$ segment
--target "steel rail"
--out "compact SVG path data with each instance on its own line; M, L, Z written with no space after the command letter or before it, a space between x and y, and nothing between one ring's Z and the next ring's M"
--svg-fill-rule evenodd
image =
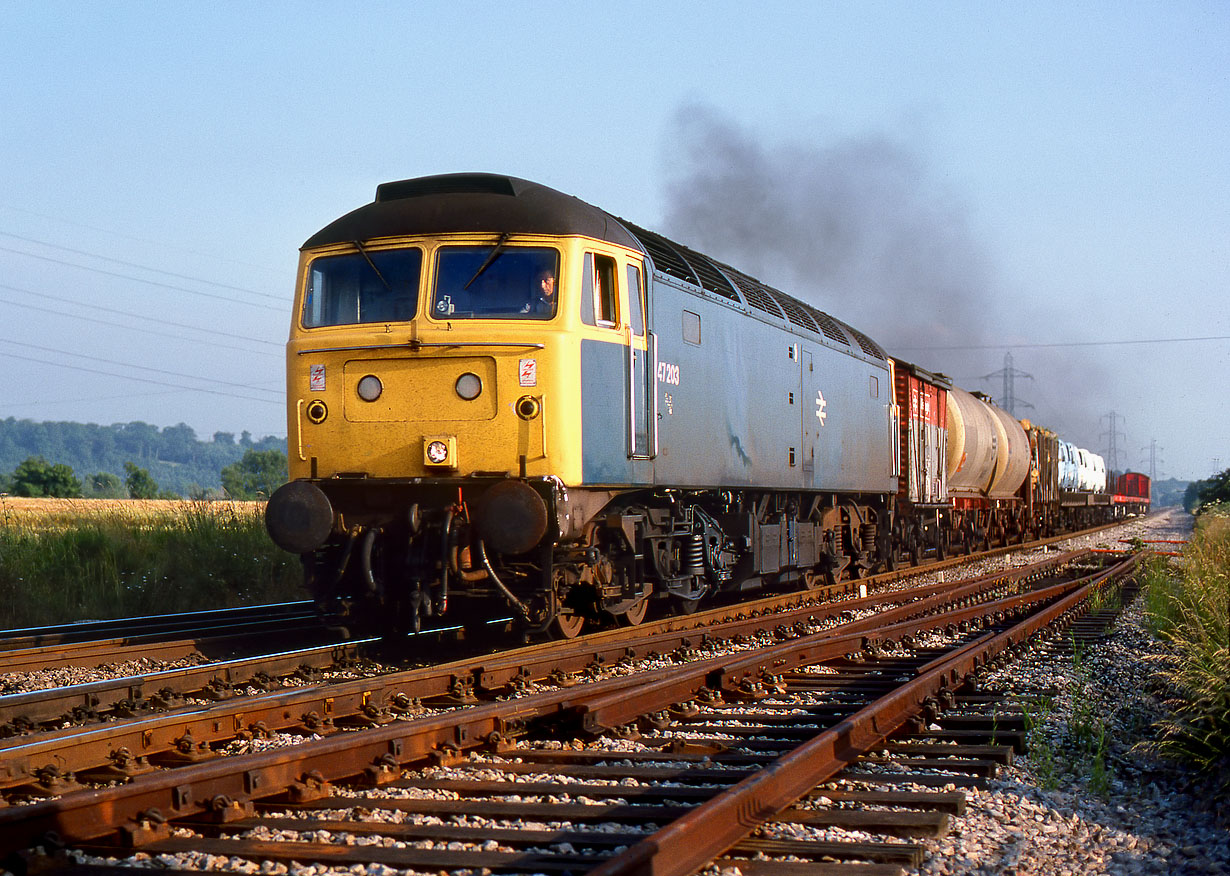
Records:
M111 640L136 635L141 636L174 632L196 631L247 625L254 621L265 621L275 618L303 618L315 616L312 601L295 601L284 603L208 610L204 611L96 621L85 621L58 625L0 630L0 652L11 650L81 642L93 640Z
M219 699L237 687L258 682L262 674L271 678L285 677L305 669L321 670L358 660L360 649L369 643L353 641L184 667L0 696L0 729L31 729L40 724L96 718L119 707L139 708L138 704L153 694L163 698L201 694L210 699ZM0 757L4 743L0 742Z
M335 722L354 716L370 723L412 713L418 700L448 697L465 703L474 689L491 693L525 682L542 680L554 673L577 673L637 656L671 652L694 644L695 630L645 636L638 627L567 642L543 643L512 651L371 678L319 684L237 698L205 707L186 706L136 720L49 732L0 741L0 787L34 784L40 772L56 786L65 774L104 769L118 764L130 772L147 766L141 760L177 752L176 760L208 758L212 746L246 732L269 733L279 731L326 733L336 729ZM809 635L808 642L841 641L833 655L855 651L878 638L871 634L887 624L899 623L956 602L978 605L996 591L1041 574L1052 572L1085 555L1074 551L1035 564L997 572L966 582L932 585L823 606L830 618L848 611L919 598ZM706 635L731 637L791 624L793 614L734 619L721 628L709 628ZM812 613L809 608L798 608L800 619ZM124 693L123 685L112 689L113 696ZM89 708L89 693L79 707ZM778 649L789 651L792 639Z
M208 812L223 820L248 814L253 799L286 793L310 796L327 782L362 776L377 784L397 777L402 764L499 741L519 733L530 722L594 723L594 716L614 716L608 707L618 691L637 704L628 714L649 714L695 696L707 686L738 681L738 674L728 671L729 656L718 656L662 671L663 682L647 685L642 675L618 677L357 732L337 735L287 748L230 758L218 758L178 769L140 775L124 786L73 793L27 806L0 809L0 852L18 850L38 841L48 831L55 831L72 843L124 831L132 843L151 835L151 825L160 820ZM743 659L744 672L779 672L784 645L766 649L755 669L752 654ZM865 638L860 632L829 640L828 651L839 656L861 646ZM954 622L950 614L906 622L915 630L941 629ZM1023 593L1001 603L1038 601L1038 593ZM808 661L815 662L819 648L804 642ZM945 686L959 683L956 674L943 676ZM939 669L928 672L925 678L938 678ZM974 662L985 650L963 659Z
M150 661L172 661L189 657L232 656L252 650L252 646L271 647L270 641L282 641L287 648L295 641L304 642L338 641L338 637L325 630L314 617L274 621L270 624L253 623L246 630L235 627L217 634L197 636L190 639L168 640L159 635L129 639L118 639L29 648L0 653L0 674L11 675L71 667L91 669L114 663L124 663L146 659Z
M1005 597L994 601L961 606L936 614L903 619L877 617L864 620L891 620L878 626L859 623L859 629L849 632L845 626L781 643L741 655L728 655L722 658L720 665L708 674L708 687L738 693L747 682L758 680L766 671L775 675L804 666L851 655L869 647L938 629L947 629L976 619L985 620L1050 602L1105 576L1104 570L1087 577L1026 593ZM625 724L636 717L635 705L618 696L591 699L585 706L584 726L587 731L596 732ZM661 681L642 684L647 697L658 688L674 690L665 698L684 699L685 689L678 689L678 679L664 677Z
M858 596L861 587L873 588L960 567L967 564L1016 552L1036 550L1078 537L1097 533L1121 524L1126 521L1114 522L1021 544L1001 546L977 553L949 557L943 560L926 560L915 566L905 566L863 578L846 580L833 585L824 585L703 610L692 614L661 619L640 625L641 631L661 630L671 632L686 630L702 631L713 623L770 612L830 606L833 600L843 597L866 600L871 596ZM612 630L584 634L582 641L595 641L610 635ZM1089 553L1084 550L1063 552L1060 557ZM928 587L943 589L943 582L938 582ZM840 603L846 607L856 604L849 600Z
M943 661L782 757L770 766L698 806L679 819L589 872L589 876L689 876L872 748L883 743L888 736L924 709L927 700L955 687L1007 648L1021 644L1041 629L1083 606L1093 589L1108 578L1126 575L1137 566L1138 557L1130 557L1057 601L979 645L963 647Z

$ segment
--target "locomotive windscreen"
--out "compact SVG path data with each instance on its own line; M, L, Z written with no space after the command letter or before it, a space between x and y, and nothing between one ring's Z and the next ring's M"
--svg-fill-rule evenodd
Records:
M422 263L422 251L416 247L384 250L363 250L357 253L323 257L314 260L309 269L304 301L303 324L306 328L342 325L413 320L416 311Z
M481 246L449 246L440 248L437 258L435 291L430 304L431 316L437 319L500 318L551 319L556 309L559 255L555 249L543 247L507 247L497 244Z

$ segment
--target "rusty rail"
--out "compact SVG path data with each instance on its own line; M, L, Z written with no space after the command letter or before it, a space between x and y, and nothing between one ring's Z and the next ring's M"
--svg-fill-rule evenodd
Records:
M695 696L713 685L737 693L747 681L830 656L841 656L889 639L947 627L967 619L1006 613L1050 599L1077 586L1072 582L966 607L942 615L905 620L875 632L828 631L731 659L728 655L699 660L660 672L657 681L647 684L643 675L608 679L332 737L238 758L218 758L172 770L139 775L123 786L74 793L26 806L0 809L0 851L12 851L35 843L50 830L74 842L122 833L131 844L157 834L160 821L201 813L224 821L250 813L253 800L281 794L308 799L328 782L362 776L376 784L398 776L401 765L500 741L521 733L531 722L597 729L625 723L629 716L649 714ZM789 757L790 768L771 767L769 779L748 779L757 790L740 802L717 802L711 833L733 810L736 824L747 822L749 811L758 817L798 787L799 779L779 787L783 773L802 767L815 772L816 751L846 756L867 739L877 740L905 720L905 707L919 708L923 691L953 687L1006 643L1020 641L1013 631L995 636L979 648L963 648L953 661L934 667L906 688L856 716ZM655 862L647 872L686 872L657 870L665 859L639 845L634 859ZM669 848L700 841L676 839L673 825L662 838ZM1054 604L1077 605L1090 584ZM628 855L612 861L609 866L627 867Z
M674 619L629 630L614 630L571 642L546 643L432 667L328 684L311 684L258 696L233 698L208 707L182 707L135 720L19 737L0 743L0 788L43 782L43 792L55 792L66 774L103 771L123 779L148 769L147 759L162 758L181 763L211 757L211 746L250 732L330 732L337 721L350 718L369 724L413 714L419 701L446 698L455 704L476 703L475 693L493 693L558 673L575 674L634 657L670 652L697 644L699 630L673 630ZM782 631L783 638L802 621L817 617L833 619L852 611L878 609L874 614L810 635L809 643L829 642L826 657L856 651L884 636L883 629L923 615L962 602L964 613L954 623L981 613L979 607L994 595L1084 557L1084 552L1068 552L1028 566L991 573L970 581L928 585L820 606L800 606L784 613L737 615L718 626L706 628L704 635L729 638L762 632L769 628ZM113 698L133 698L153 686L123 682L103 685ZM70 693L81 697L73 707L90 710L97 695L89 689ZM225 672L225 665L195 670L202 678ZM726 675L742 664L727 657ZM39 695L20 695L17 699L29 698L39 703ZM587 719L596 729L598 718L592 715ZM21 715L19 701L10 712ZM778 651L792 651L789 641Z
M856 759L861 754L882 743L886 737L923 709L927 699L956 686L1006 648L1022 643L1039 630L1082 605L1094 588L1107 580L1131 573L1139 559L1131 557L1016 625L975 645L963 648L914 679L786 755L769 768L759 772L697 807L681 818L591 871L589 876L688 876Z

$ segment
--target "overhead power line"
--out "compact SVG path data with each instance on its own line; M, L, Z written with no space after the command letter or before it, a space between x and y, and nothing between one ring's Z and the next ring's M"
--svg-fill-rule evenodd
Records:
M35 254L7 247L0 246L0 251L113 277L212 299L278 312L282 312L285 308L262 304L233 297L211 293L156 281L94 267L86 266L60 259Z
M284 344L264 339L247 336L181 323L159 319L132 311L81 302L73 299L42 292L37 292L3 283L0 283L1 288L27 295L68 304L81 308L85 308L141 320L161 325L189 330L211 335L273 346L281 348Z
M283 271L264 265L259 265L215 254L178 246L160 241L156 241L81 222L77 220L56 216L11 205L0 204L0 209L48 220L79 228L85 229L136 242L148 246L163 247L248 268L253 268L273 274L283 274Z
M4 338L0 338L0 342L19 347L73 357L95 362L163 375L210 383L223 386L281 395L281 391L259 386L206 378L195 375L127 363L116 360L93 356Z
M0 351L0 355L7 358L47 365L86 373L90 373L119 378L132 381L174 388L178 390L203 393L279 405L284 403L277 399L256 398L246 395L201 387L192 387L160 380L116 373L83 366L76 366L61 362L47 360Z
M1124 340L1041 343L1011 343L922 347L894 347L903 352L927 352L992 349L1045 348L1148 344L1218 341L1230 340L1229 336L1214 336L1175 338L1132 339Z
M103 319L98 317L72 313L13 300L4 296L0 296L0 301L10 305L66 318L81 320L94 325L104 325L187 343L207 344L210 349L226 349L257 355L279 357L279 353L273 351L253 350L249 347L242 347L237 345L186 337L181 335L138 327L122 322Z
M18 240L115 264L147 271L179 279L187 280L279 301L285 300L285 296L271 294L189 275L181 274L145 265L40 240L0 230L0 235Z
M13 402L6 399L5 408L10 409L24 407L49 406L87 402L95 402L169 396L182 392L181 388L174 388L141 393L132 393L102 396L91 396L68 399L37 399L33 401ZM266 401L262 399L258 401Z

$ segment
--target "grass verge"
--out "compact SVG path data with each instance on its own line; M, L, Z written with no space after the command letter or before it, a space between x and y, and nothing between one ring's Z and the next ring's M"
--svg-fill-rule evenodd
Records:
M1207 509L1198 520L1192 540L1183 553L1182 574L1175 574L1163 561L1152 564L1147 572L1147 612L1154 633L1172 646L1173 656L1160 671L1170 694L1166 704L1171 714L1158 725L1159 736L1147 747L1156 753L1190 764L1211 783L1215 796L1230 801L1230 507Z
M0 629L225 607L304 598L298 559L276 548L266 535L259 505L197 502L182 502L135 515L130 507L96 508L87 514L57 516L52 520L6 511L0 531Z

